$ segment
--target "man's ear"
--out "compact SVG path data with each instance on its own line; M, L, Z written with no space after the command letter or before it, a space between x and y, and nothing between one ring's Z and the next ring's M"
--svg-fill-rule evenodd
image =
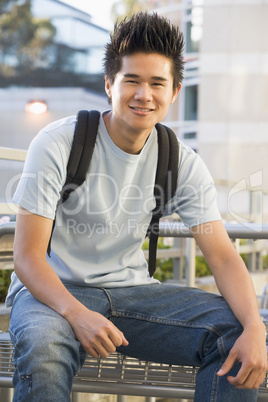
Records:
M171 101L171 104L174 103L177 98L178 95L182 87L182 85L180 82L178 86L175 90Z
M105 77L105 90L107 95L111 100L112 96L111 89L111 85L110 81L107 77L106 75Z

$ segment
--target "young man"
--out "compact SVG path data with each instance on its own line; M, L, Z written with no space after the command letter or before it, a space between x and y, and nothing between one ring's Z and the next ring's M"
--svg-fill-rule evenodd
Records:
M176 212L191 229L212 270L222 297L194 289L162 284L149 277L146 263L141 248L155 202L153 194L158 149L155 125L165 117L169 107L175 100L181 88L183 39L178 29L156 14L140 13L117 26L106 49L105 66L105 88L113 108L101 117L95 147L86 182L70 195L69 199L57 209L56 227L53 234L50 259L46 254L59 193L66 180L66 168L74 131L75 117L69 117L53 123L41 131L30 146L24 172L14 198L20 207L17 219L14 252L15 272L7 300L8 305L13 304L10 327L10 333L15 346L15 401L69 401L73 377L82 365L86 354L105 357L115 350L142 359L167 363L200 366L196 383L195 401L252 402L257 399L257 389L263 380L266 370L265 330L260 318L252 284L246 268L233 247L223 226L216 204L216 195L211 177L198 155L181 143L179 159L177 192L167 207L167 214Z

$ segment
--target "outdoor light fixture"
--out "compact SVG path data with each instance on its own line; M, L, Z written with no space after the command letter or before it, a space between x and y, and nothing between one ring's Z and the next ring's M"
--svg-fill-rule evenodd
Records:
M45 101L37 100L32 100L34 101L30 101L26 104L25 109L28 112L35 114L42 114L46 112L48 108L47 109L47 105Z

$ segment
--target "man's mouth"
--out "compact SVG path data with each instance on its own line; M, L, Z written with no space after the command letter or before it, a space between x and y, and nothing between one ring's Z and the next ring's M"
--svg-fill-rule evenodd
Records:
M149 112L153 110L154 109L146 108L134 107L130 106L131 109L142 112Z

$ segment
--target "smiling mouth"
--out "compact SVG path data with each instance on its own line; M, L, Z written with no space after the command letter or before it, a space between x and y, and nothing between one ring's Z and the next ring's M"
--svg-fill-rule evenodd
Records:
M153 111L153 109L147 108L134 107L130 106L130 108L136 111L143 112L148 112Z

